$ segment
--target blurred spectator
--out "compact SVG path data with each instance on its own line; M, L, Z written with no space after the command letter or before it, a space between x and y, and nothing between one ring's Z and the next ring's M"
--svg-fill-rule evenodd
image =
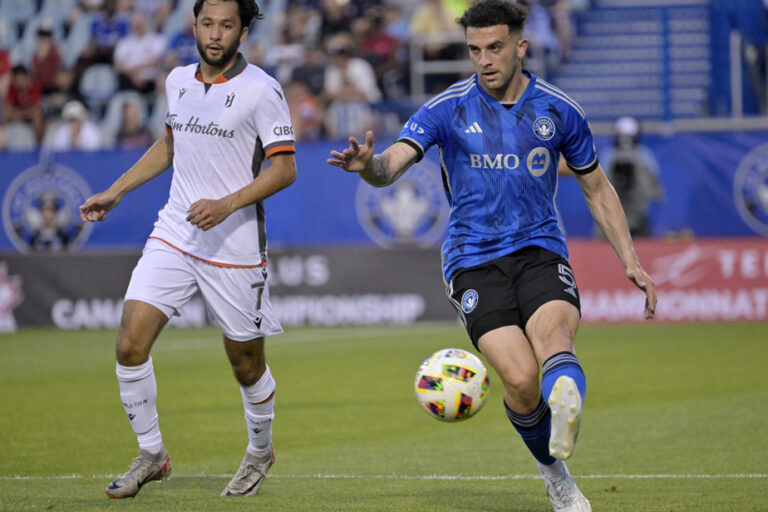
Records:
M321 37L323 40L331 36L348 31L355 17L356 10L353 4L349 2L339 2L336 0L322 0L321 5L322 20L321 29Z
M56 151L80 150L91 151L102 149L103 145L101 134L98 126L89 119L89 113L86 107L80 101L70 101L62 108L62 121L53 129L53 133L48 143L49 148Z
M129 30L129 21L127 17L118 13L117 9L116 0L104 0L103 6L92 23L91 28L91 40L88 47L84 53L84 58L88 61L84 67L87 67L87 63L96 62L101 62L112 63L115 49L117 42L128 34Z
M410 31L409 20L404 15L402 10L398 5L391 3L386 3L384 9L383 14L385 22L385 31L396 39L402 44L407 43L410 39Z
M304 62L300 65L294 68L291 78L292 81L300 82L308 86L312 94L318 97L322 95L324 87L326 62L326 55L324 51L321 47L314 46L306 49Z
M46 118L56 118L60 117L63 106L70 101L75 100L83 102L85 101L76 86L74 72L64 66L60 66L55 72L53 76L53 84L52 88L44 98L43 104L44 108L44 113Z
M161 30L173 10L174 4L174 0L132 0L132 6L135 12L141 12L145 14L148 20L151 20L151 23L158 31Z
M372 128L375 121L375 115L370 105L381 100L382 95L376 81L375 73L371 65L365 60L352 55L352 49L348 42L339 46L330 46L331 63L326 69L324 85L324 93L327 104L325 120L326 135L334 139L349 133L363 133L367 130Z
M0 48L0 98L5 98L7 93L11 77L11 61L9 52L4 48ZM2 118L0 115L0 121Z
M168 69L195 63L199 62L199 55L193 31L193 26L195 22L194 14L191 10L185 17L181 30L171 36L166 57L166 65Z
M268 53L263 56L264 60L268 67L274 68L276 73L274 76L279 82L286 83L290 80L293 70L304 61L304 56L306 51L306 47L301 38L301 33L292 32L288 24L284 24L277 32L277 40L270 47Z
M321 135L323 119L323 114L319 99L306 84L299 81L294 81L288 84L285 90L287 102L290 110L292 123L295 133L296 141L318 141Z
M247 62L256 66L257 66L268 74L273 77L277 77L277 68L270 63L264 62L263 56L264 54L262 45L256 42L249 42L247 50Z
M108 0L79 0L79 4L82 9L88 12L101 11L105 6Z
M120 128L116 136L116 140L118 148L127 150L136 149L147 148L152 144L154 137L142 122L142 118L140 110L141 106L136 99L127 98L123 105Z
M546 6L551 18L557 39L560 52L560 62L569 62L573 37L572 21L572 9L571 0L547 0L550 5Z
M601 158L607 177L614 187L625 212L631 235L635 238L652 235L648 219L648 208L650 204L664 202L664 194L659 179L658 165L651 152L640 143L640 125L634 117L622 116L616 122L614 128L614 147Z
M460 26L456 23L454 13L445 6L442 0L426 0L418 6L411 17L410 28L411 36L434 36L438 40L424 44L424 59L429 60L447 59L451 60L464 53L457 51L457 46L440 40L442 33L460 33ZM463 49L464 43L459 46Z
M462 16L465 11L474 3L474 0L443 0L443 3L447 9L451 12L454 18L458 18Z
M132 89L144 93L152 92L166 45L165 38L159 34L150 31L146 17L143 13L135 13L131 19L131 31L128 36L119 40L115 48L114 57L114 65L117 72L121 89Z
M41 27L37 32L37 42L31 65L32 80L41 88L43 94L47 94L54 89L55 74L57 69L62 65L62 58L53 37L52 29L45 27Z
M361 58L353 56L353 51L350 45L343 42L339 47L332 47L329 51L331 61L325 71L324 90L327 101L331 102L337 100L361 100L371 104L381 100L382 94L377 84L374 69L368 62Z
M26 68L22 65L17 65L12 68L10 84L5 99L5 123L20 121L30 123L33 128L38 141L42 140L44 127L43 123L42 100L42 94L40 88L32 81Z
M526 7L529 13L526 25L526 35L529 41L528 53L529 57L526 67L536 74L546 79L549 71L557 67L560 61L560 50L558 40L553 29L553 21L547 9L541 5L540 0L518 0L518 3Z
M379 9L371 9L364 18L360 18L356 24L359 30L357 51L360 56L368 61L374 67L379 78L396 66L396 59L398 47L398 40L385 31L385 21L383 11Z

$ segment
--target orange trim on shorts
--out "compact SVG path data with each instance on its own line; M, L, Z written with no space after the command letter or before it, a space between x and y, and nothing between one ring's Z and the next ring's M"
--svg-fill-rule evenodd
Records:
M268 402L274 398L275 391L273 391L266 399L260 402L255 403L251 402L248 402L252 405L260 405L264 404Z
M173 248L186 255L198 260L215 266L227 268L256 268L263 267L267 265L267 260L265 260L261 263L256 265L236 265L217 262L212 261L204 259L192 254L185 251L179 248L167 241L161 238L154 236L150 236L149 238L158 240Z
M266 157L270 157L278 153L295 153L296 151L294 146L278 146L270 149L265 155Z

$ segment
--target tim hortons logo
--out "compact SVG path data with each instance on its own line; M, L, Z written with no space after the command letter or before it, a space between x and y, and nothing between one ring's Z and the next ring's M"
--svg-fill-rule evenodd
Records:
M200 117L191 116L186 124L177 120L177 114L169 114L166 119L166 124L171 127L173 132L183 132L192 133L216 137L230 138L234 138L235 130L226 130L213 121L207 124L200 124Z

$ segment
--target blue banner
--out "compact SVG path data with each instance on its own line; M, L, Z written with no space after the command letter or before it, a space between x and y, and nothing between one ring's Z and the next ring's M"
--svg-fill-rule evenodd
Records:
M330 150L344 148L344 142L298 144L296 183L265 201L270 246L294 247L328 245L439 246L447 225L448 207L443 194L438 151L431 149L425 158L392 186L377 190L353 175L326 164ZM34 153L0 154L0 193L3 227L0 231L0 251L31 251L37 249L71 249L137 248L142 247L167 196L172 174L172 169L125 197L104 222L84 226L78 219L77 208L88 195L106 189L141 156L141 151L76 152L45 155ZM649 207L651 233L657 236L688 231L697 236L768 236L768 132L747 132L647 136L641 141L656 159L666 202ZM594 234L591 217L576 181L568 176L560 179L557 202L568 237L590 237ZM610 147L613 141L608 137L596 138L599 154ZM377 140L379 151L393 140Z

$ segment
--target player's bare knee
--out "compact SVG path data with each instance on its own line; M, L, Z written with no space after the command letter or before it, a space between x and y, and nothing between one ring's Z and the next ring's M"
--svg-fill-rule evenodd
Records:
M260 378L266 369L262 366L254 363L253 359L244 358L231 363L231 364L234 375L239 384L246 387L254 385Z
M126 336L121 332L118 336L116 344L116 358L118 363L123 366L137 366L146 362L149 357L149 351L147 346L128 336Z

